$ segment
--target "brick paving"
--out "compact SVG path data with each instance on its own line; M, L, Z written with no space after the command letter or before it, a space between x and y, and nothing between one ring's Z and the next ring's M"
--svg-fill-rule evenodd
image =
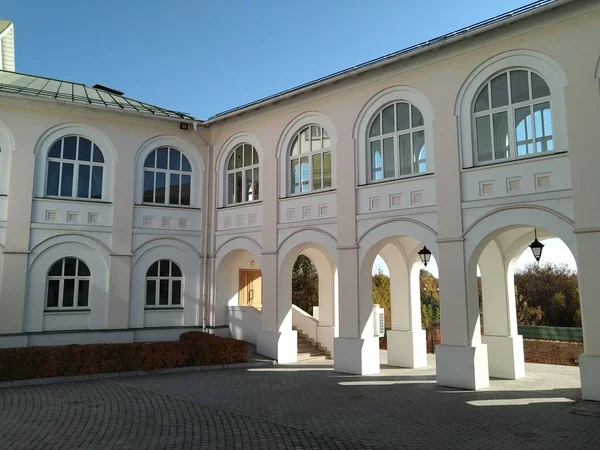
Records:
M293 449L322 448L328 449L473 448L600 448L600 417L570 413L580 404L578 368L535 365L528 365L528 378L517 381L493 380L491 388L476 392L466 392L436 386L434 368L415 370L384 368L378 376L352 376L335 373L328 361L284 366L170 374L108 380L6 388L0 389L0 449L252 449L256 448Z

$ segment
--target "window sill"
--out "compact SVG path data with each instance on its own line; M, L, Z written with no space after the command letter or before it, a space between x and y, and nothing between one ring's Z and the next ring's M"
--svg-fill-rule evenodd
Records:
M155 204L139 203L141 204L136 204L133 206L138 207L143 207L161 209L177 209L187 211L193 210L194 211L199 211L202 209L200 208L196 208L196 207L176 205L162 204Z
M57 315L62 314L87 314L91 312L91 309L85 309L79 308L75 309L69 309L66 308L62 309L46 309L44 310L44 314L48 314L52 315L57 314Z
M40 200L56 202L69 202L85 204L95 204L112 205L112 202L109 202L96 199L88 199L90 200L83 199L79 199L63 197L50 197L47 196L43 197L35 197L34 200Z
M544 154L535 154L517 157L518 158L509 158L498 161L494 161L481 163L468 167L462 168L461 171L469 171L480 170L492 167L499 166L504 166L511 165L534 160L539 159L552 159L564 157L568 155L568 151L564 150L560 151L555 151L547 152Z
M328 194L334 192L336 192L337 188L332 188L330 189L326 189L301 193L288 194L288 196L284 197L280 197L279 200L290 200L296 198L307 196L315 195L323 195Z
M230 205L228 205L217 208L217 210L227 210L245 207L250 206L258 205L262 204L262 200L257 200L255 201L242 203Z
M185 307L179 306L157 306L155 307L145 307L144 310L147 311L183 311Z
M370 187L383 184L389 184L399 182L412 181L418 179L429 178L433 178L435 174L434 172L425 172L427 173L422 173L405 176L398 178L387 179L383 180L371 181L366 184L358 185L357 184L357 188L363 188Z

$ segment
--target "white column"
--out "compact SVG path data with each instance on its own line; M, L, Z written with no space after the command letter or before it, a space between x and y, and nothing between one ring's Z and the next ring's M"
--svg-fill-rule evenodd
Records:
M576 234L577 246L577 263L584 343L584 352L579 358L579 365L582 389L582 399L600 401L600 301L598 295L598 255L600 255L600 231L582 232Z
M464 244L462 239L439 241L439 254L438 263L440 278L441 344L436 347L436 365L437 381L439 385L465 389L481 389L489 386L489 379L487 347L481 340L479 309L478 300L476 264L471 266L466 270Z
M484 334L481 341L488 346L488 359L490 376L507 379L517 379L525 376L523 341L522 336L518 335L515 294L514 293L514 265L516 261L505 265L504 256L496 242L492 241L486 246L481 255L478 262L481 274L483 305L483 314Z
M389 243L380 253L390 272L392 329L387 332L387 343L388 365L411 368L427 367L426 332L422 329L421 322L420 299L420 282L419 275L421 264L412 257L410 263L403 249Z

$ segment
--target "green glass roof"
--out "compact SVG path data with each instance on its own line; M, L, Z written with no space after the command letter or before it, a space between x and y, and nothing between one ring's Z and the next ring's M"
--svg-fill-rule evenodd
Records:
M77 104L98 106L118 111L125 111L150 116L194 120L194 117L184 113L166 109L128 98L122 95L117 95L115 90L103 90L81 84L6 71L0 71L0 92L24 95L34 97L65 101Z

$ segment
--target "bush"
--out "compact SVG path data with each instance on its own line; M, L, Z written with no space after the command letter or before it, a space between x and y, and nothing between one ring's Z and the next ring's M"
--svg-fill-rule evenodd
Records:
M224 364L245 362L247 358L247 343L199 332L191 332L182 334L179 342L138 343L130 344L108 344L76 345L49 347L32 347L5 349L0 349L0 381L75 375L161 369L179 367Z

